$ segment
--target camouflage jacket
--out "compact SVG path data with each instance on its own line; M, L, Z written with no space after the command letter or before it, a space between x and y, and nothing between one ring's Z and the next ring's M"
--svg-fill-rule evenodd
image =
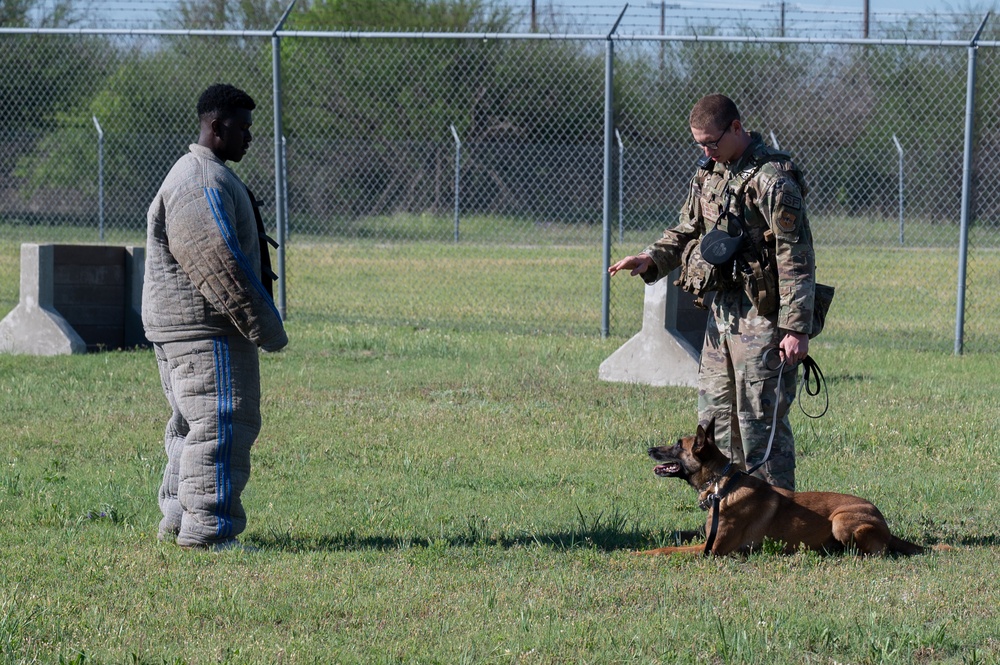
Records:
M685 261L692 262L692 254L700 259L700 252L693 252L704 235L717 225L725 231L726 223L722 213L727 210L742 218L750 241L732 266L714 266L701 262L707 273L696 288L690 288L690 279L680 286L692 292L744 290L761 315L770 315L777 311L777 327L809 334L812 324L815 290L815 254L805 204L806 185L800 172L787 155L764 144L759 134L751 133L751 143L740 159L729 167L713 161L701 163L690 184L690 190L676 226L665 231L662 237L644 250L654 260L655 268L643 274L645 281L652 282L668 274Z

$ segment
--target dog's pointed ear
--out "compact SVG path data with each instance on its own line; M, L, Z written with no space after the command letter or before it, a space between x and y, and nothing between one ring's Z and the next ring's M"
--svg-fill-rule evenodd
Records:
M716 421L714 417L705 428L699 423L697 430L694 444L691 452L698 453L702 451L706 443L710 443L714 444L715 438L715 425Z
M705 428L699 423L696 433L692 448L692 453L698 454L703 448L708 434Z

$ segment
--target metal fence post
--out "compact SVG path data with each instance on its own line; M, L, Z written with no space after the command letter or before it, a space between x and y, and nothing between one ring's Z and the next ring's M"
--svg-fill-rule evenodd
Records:
M91 117L98 133L98 206L99 228L99 237L100 241L104 242L104 133L95 115Z
M281 139L282 157L282 175L283 209L284 229L283 240L289 242L289 212L288 189L287 164L287 139L283 134Z
M898 197L899 219L899 242L901 246L904 245L904 151L895 133L892 138L897 150L898 156Z
M287 320L285 255L286 193L283 140L281 67L280 50L280 39L278 33L295 4L295 0L292 0L275 26L271 36L272 48L273 117L274 131L275 189L275 209L277 242L278 242L276 267L278 276L276 306L282 318Z
M963 353L964 337L964 318L968 248L968 241L970 206L972 157L974 133L975 96L977 43L991 13L987 12L968 46L968 60L965 129L962 186L958 282L956 304L956 315L954 353L959 356Z
M460 170L461 142L455 127L452 123L450 128L455 144L455 184L454 207L454 242L457 244L460 240Z
M614 70L614 51L613 36L629 5L625 5L606 38L605 72L604 157L603 229L603 241L602 310L601 337L606 339L610 331L610 276L609 271L611 254L611 226L613 149L614 135L614 96L613 92Z
M623 212L624 208L623 191L623 175L624 147L619 130L615 128L615 136L617 141L619 162L618 163L618 211L619 233L619 243L624 243L624 231Z

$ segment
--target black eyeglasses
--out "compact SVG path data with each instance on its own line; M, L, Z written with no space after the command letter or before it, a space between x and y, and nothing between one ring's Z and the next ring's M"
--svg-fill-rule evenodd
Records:
M704 143L696 141L695 140L694 145L700 148L706 148L713 151L718 149L719 143L725 135L729 130L731 126L730 124L722 133L718 138L713 141L705 142Z

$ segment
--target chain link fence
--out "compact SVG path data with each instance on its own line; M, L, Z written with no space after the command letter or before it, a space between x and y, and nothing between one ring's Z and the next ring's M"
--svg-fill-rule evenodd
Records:
M616 256L636 251L655 238L662 221L681 205L699 150L693 147L686 127L687 111L705 90L735 91L747 128L761 132L767 142L792 153L809 183L808 208L817 250L818 278L839 288L831 323L837 334L856 343L946 348L955 340L968 53L962 46L742 42L738 43L646 42L621 43L619 131L623 145L624 239ZM998 268L991 251L997 246L996 188L989 174L997 167L988 143L996 112L988 102L976 109L980 132L976 148L970 284L965 337L976 348L996 348L997 339L987 315L997 303L988 284ZM977 67L979 99L996 99L997 70L983 58ZM616 312L632 311L621 305L623 299L637 299L626 284L614 284ZM629 243L629 230L640 231L641 238Z
M712 40L638 38L613 40L613 88L605 89L606 40L585 37L280 33L283 131L275 142L271 33L60 32L0 30L0 109L7 120L0 130L0 311L16 305L20 242L143 243L146 207L170 166L196 138L193 102L204 87L220 80L235 82L256 97L254 146L236 169L263 202L268 225L284 222L287 316L292 319L595 334L601 331L604 227L610 234L612 260L641 249L674 222L698 157L685 122L692 103L707 92L725 92L738 101L746 126L795 156L809 181L809 212L818 254L819 278L839 289L825 338L850 343L951 350L955 337L969 49L959 43L828 42L756 38ZM1000 72L995 44L983 42L978 51L965 339L968 350L996 351L1000 342L989 316L996 308L999 185L996 153ZM630 336L641 324L642 287L620 276L610 282L610 334ZM614 146L605 168L605 108L609 92L614 111ZM284 178L275 178L275 149L284 152ZM606 172L612 197L604 217ZM274 196L276 180L285 182L284 197Z

